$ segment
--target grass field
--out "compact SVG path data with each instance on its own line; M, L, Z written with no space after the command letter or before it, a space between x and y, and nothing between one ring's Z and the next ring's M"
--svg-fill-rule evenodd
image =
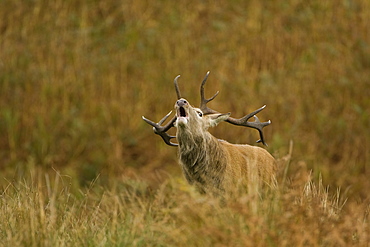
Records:
M0 245L9 246L369 246L370 238L369 214L370 207L370 2L365 0L321 1L168 1L88 1L54 0L21 1L3 0L0 4ZM207 70L211 71L206 88L207 97L219 89L220 95L209 105L221 112L231 112L233 117L241 117L265 104L267 108L258 115L263 122L271 118L272 124L264 130L269 150L280 162L278 192L261 191L259 196L243 193L224 202L198 194L186 184L177 163L176 148L166 146L142 119L142 115L157 121L171 110L176 99L172 81L180 73L179 83L183 94L195 106L199 100L199 85ZM212 134L233 143L254 143L258 138L257 131L225 124L211 130ZM290 142L293 148L289 156Z

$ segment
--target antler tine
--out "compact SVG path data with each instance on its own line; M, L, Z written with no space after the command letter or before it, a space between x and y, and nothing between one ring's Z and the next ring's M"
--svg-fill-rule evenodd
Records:
M254 114L256 114L263 110L266 106L267 105L265 105L260 108L249 114L239 119L234 118L230 117L226 120L228 122L235 125L249 127L256 129L257 129L260 135L260 139L256 142L258 143L261 142L266 146L268 146L264 139L263 130L263 128L272 123L271 122L270 120L266 122L260 122L259 118ZM255 120L256 121L250 122L248 122L248 118L249 119L253 116Z
M266 122L260 122L259 118L255 115L254 116L255 121L253 122L249 122L250 125L254 125L256 127L252 127L256 129L257 129L260 135L260 139L255 142L259 143L261 142L264 144L262 145L268 146L264 139L263 131L262 129L270 124L271 124L271 120L269 120Z
M263 132L263 128L268 125L271 124L271 121L265 122L260 122L260 121L256 115L258 113L263 110L266 106L267 105L265 105L260 108L245 116L239 119L238 119L230 117L225 121L232 124L240 126L250 127L258 130L260 135L260 139L256 143L262 142L265 146L269 146L265 143ZM200 108L203 112L203 114L209 114L218 113L218 112L212 109L207 106L207 103L211 101L218 95L219 91L216 92L211 98L207 99L205 98L204 93L204 86L206 82L210 72L208 71L206 75L201 84L200 91L201 99ZM250 122L247 121L253 116L255 120L256 121Z
M142 117L143 120L150 125L154 127L153 128L154 133L160 135L166 144L172 146L178 146L178 144L170 142L172 141L170 140L176 137L174 136L172 136L166 133L173 125L176 120L176 116L173 117L166 125L162 126L161 126L166 120L170 115L172 112L171 110L167 115L162 118L158 123L156 123L148 119L143 116Z
M248 114L240 119L239 118L240 123L242 121L246 121L252 117L253 116L257 117L255 115L261 111L267 106L265 105L262 106L262 107Z
M174 80L174 83L176 92L178 99L181 99L182 98L181 95L178 85L178 82L177 81L180 76L179 74Z
M206 104L214 99L219 93L219 91L216 92L211 98L207 99L205 98L204 93L204 86L206 82L210 72L209 70L206 75L201 84L200 91L201 98L200 109L202 110L203 114L209 114L216 113L218 112L208 107L207 106Z

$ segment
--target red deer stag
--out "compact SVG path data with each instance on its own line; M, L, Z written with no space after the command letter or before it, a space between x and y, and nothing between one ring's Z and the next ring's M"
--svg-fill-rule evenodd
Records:
M217 96L219 92L207 100L204 95L204 86L209 75L209 71L201 84L200 91L201 99L200 108L193 107L186 99L182 98L180 92L177 81L180 76L177 76L174 80L175 87L178 99L175 104L175 108L176 114L166 125L162 125L166 120L170 116L171 112L157 123L142 117L144 121L153 126L154 132L162 137L165 143L171 146L178 146L179 160L184 174L188 182L195 185L202 192L208 192L227 191L233 189L240 183L254 181L263 182L271 186L275 185L276 160L264 149L256 146L232 144L226 141L218 139L210 134L207 129L214 126L223 121L236 125L254 128L259 131L260 139L256 142L261 142L266 145L263 134L262 129L271 123L271 121L261 123L255 114L263 110L264 106L249 114L239 119L232 118L229 113L221 114L206 105ZM176 137L178 144L170 141L176 136L171 136L166 132L173 127L177 128ZM247 122L253 116L255 121Z

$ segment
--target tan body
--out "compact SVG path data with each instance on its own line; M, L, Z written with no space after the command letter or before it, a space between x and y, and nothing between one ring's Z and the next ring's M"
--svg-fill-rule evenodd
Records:
M227 169L225 174L226 178L225 183L233 185L236 181L245 182L243 181L246 177L248 180L252 179L253 174L257 175L260 182L264 182L270 186L274 186L275 184L276 162L273 156L268 152L264 149L259 147L247 145L234 145L227 142L221 142L227 158L226 165L227 163Z
M186 109L189 122L181 124L175 124L177 127L177 139L179 143L179 160L183 170L185 177L190 184L195 184L201 192L207 192L214 189L225 191L233 190L238 184L247 184L252 181L259 184L264 183L274 187L275 182L276 162L272 155L262 148L256 146L232 144L226 141L217 139L207 131L208 126L213 126L209 121L216 125L219 121L226 120L229 114L216 114L204 116L200 118L195 115L201 110L194 108L187 104L182 106ZM195 128L198 130L191 130Z
M244 145L231 144L225 141L217 139L208 132L208 127L213 127L221 122L225 121L234 125L243 126L253 128L259 130L260 138L257 142L261 142L266 145L263 135L262 129L272 121L260 122L256 114L266 108L264 106L245 116L239 119L230 117L230 113L222 114L208 107L207 103L212 100L217 96L218 92L212 97L207 100L204 96L204 85L210 72L208 72L202 83L200 88L201 100L200 108L196 108L191 106L188 101L182 98L177 83L178 75L174 81L175 87L178 98L175 105L176 116L171 121L162 127L163 122L170 116L171 112L157 123L142 117L146 122L152 126L155 133L161 136L165 143L171 146L178 146L179 154L179 161L182 167L185 177L189 183L197 186L200 191L205 192L215 192L230 191L236 188L239 184L248 185L252 183L254 185L267 184L273 188L275 184L276 161L267 151L259 147ZM176 138L179 144L170 141L176 136L171 136L166 133L172 126L177 128ZM253 116L256 121L247 121Z

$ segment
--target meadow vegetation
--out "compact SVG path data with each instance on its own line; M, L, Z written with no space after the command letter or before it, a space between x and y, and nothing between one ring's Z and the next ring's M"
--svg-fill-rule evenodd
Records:
M87 1L55 0L20 1L2 0L0 6L0 245L7 246L333 246L369 246L370 238L369 218L370 208L370 2L366 0L320 1L285 0L281 1L130 1ZM176 149L166 145L141 118L142 114L153 120L159 120L173 108L176 98L172 82L175 76L182 74L179 82L183 95L196 106L199 101L199 85L207 70L211 71L205 93L210 96L219 89L220 93L210 107L240 117L266 104L267 108L258 114L262 121L271 119L272 124L264 130L269 150L279 160L278 191L239 192L237 196L222 201L199 194L186 184L177 163ZM211 131L215 136L232 142L253 144L259 137L255 130L221 124Z

